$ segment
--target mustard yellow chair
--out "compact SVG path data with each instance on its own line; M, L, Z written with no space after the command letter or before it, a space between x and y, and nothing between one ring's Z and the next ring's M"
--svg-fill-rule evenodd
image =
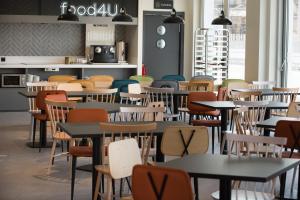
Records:
M49 76L48 79L49 82L65 83L68 83L69 81L76 80L77 78L76 76L68 75L52 75L54 76Z
M111 76L107 75L92 75L94 76L90 76L88 80L93 82L94 83L94 87L97 88L101 88L106 89L111 88L112 84L114 80L115 79Z
M95 89L95 87L94 82L93 82L89 80L84 80L80 79L78 80L73 80L68 82L71 83L79 83L81 84L83 89L86 90L91 90Z

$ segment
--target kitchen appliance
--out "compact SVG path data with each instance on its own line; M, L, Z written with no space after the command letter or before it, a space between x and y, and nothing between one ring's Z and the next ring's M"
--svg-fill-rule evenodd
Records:
M91 46L92 50L92 63L117 63L116 55L115 50L115 46L113 45L93 45Z
M20 87L26 87L26 75L24 74L2 74L1 77L1 87L5 88Z
M127 45L124 41L120 41L119 42L118 41L116 46L117 54L117 59L119 63L127 63Z

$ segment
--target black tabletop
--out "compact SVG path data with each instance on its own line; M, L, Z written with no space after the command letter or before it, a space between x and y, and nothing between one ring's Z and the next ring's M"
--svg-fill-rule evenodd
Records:
M235 107L233 101L194 101L193 104L198 105L199 105L215 109L234 109ZM267 106L268 109L287 109L289 105L289 103L279 102L275 102L271 101Z
M76 106L77 109L82 109L99 108L104 109L109 113L116 113L120 111L120 107L139 107L138 105L124 104L115 103L111 103L93 102L86 102L80 103L82 102L76 104Z
M91 137L98 136L102 134L103 134L100 128L100 124L98 123L61 123L57 125L65 132L70 136L73 138ZM162 134L165 128L171 126L189 126L189 125L183 122L169 121L164 121L162 122L156 122L157 124L157 128L154 132L154 134L159 135L157 134ZM152 122L114 122L117 124L139 124L150 123Z
M278 92L274 91L271 89L232 89L232 91L243 92L253 92L258 91L262 92L261 95L264 96L272 96L277 93L281 93L283 92Z
M207 154L201 155L191 155L164 163L158 163L158 165L183 170L189 173L193 177L216 179L225 179L247 181L266 182L299 165L300 164L300 160L294 159L285 159L253 158L249 159L241 158L240 159L231 157L230 160L227 155L217 155Z
M273 116L275 117L272 117L268 119L263 121L256 124L257 127L266 128L275 128L278 121L285 120L296 121L300 121L300 119L299 118L287 117Z

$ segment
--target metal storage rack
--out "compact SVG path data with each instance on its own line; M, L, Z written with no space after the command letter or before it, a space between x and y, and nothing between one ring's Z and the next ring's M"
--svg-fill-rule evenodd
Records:
M215 84L221 84L224 79L227 79L228 75L229 46L229 31L226 29L216 29L198 28L195 33L194 44L194 76L203 75L209 75L215 77Z

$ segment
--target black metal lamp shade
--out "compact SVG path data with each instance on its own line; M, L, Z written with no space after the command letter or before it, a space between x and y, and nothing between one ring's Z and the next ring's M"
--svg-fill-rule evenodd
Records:
M167 23L184 24L184 20L179 16L177 16L176 12L177 11L173 8L170 16L164 19L163 23Z
M69 4L67 7L67 12L63 14L59 15L58 19L56 20L61 21L79 21L79 20L78 16L73 13L72 10L71 6Z
M216 18L212 21L212 25L232 25L232 23L229 19L225 17L225 14L223 10L222 9L221 14L218 18Z
M113 17L112 21L115 22L131 22L133 21L132 16L128 15L126 12L125 8L121 8L119 14L114 17Z

